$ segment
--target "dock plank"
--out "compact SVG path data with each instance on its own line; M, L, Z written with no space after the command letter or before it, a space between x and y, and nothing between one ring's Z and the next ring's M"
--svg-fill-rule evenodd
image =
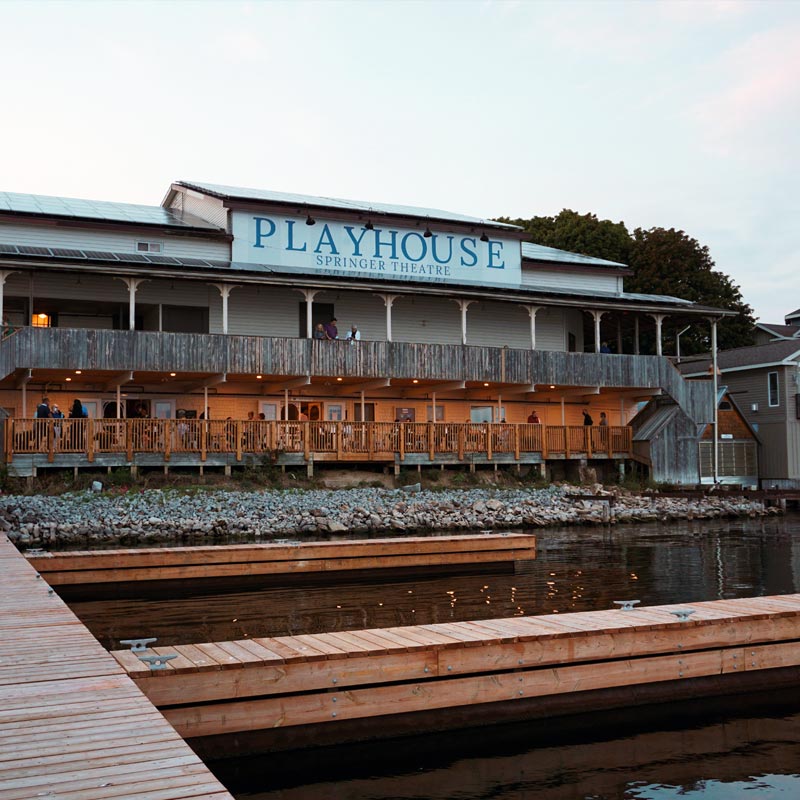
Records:
M52 793L66 800L109 800L134 796L146 800L176 800L206 796L215 800L233 800L223 787L129 677L128 668L136 674L141 662L111 657L81 623L9 541L5 535L0 535L0 573L5 598L0 609L0 796L5 800L20 800Z

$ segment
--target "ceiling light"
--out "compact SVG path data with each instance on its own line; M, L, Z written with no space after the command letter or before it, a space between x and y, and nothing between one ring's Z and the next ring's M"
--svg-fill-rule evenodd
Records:
M82 371L80 370L75 370L75 374L78 375L82 374Z
M555 386L554 385L550 385L549 389L550 388L551 389L555 389Z
M262 374L261 376L260 374L256 376L258 380L261 380L262 378Z
M72 378L70 377L65 378L66 382L71 382L72 380Z
M413 378L412 383L417 384L419 382L418 379L414 379Z
M176 375L176 373L174 372L170 372L170 377L175 377Z
M343 378L341 377L337 377L337 381L339 382L343 381Z
M491 385L487 382L484 382L484 387L488 387Z

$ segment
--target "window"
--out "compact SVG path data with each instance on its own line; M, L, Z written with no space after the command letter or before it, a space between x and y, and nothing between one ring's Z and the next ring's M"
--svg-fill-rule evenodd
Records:
M779 385L778 372L770 372L768 375L768 405L771 407L776 407L780 405L779 398Z
M436 408L436 422L443 422L445 418L444 410L444 406L437 404L435 408ZM429 422L433 420L433 406L429 404L426 408L426 420Z
M154 242L136 242L136 248L137 252L162 253L162 244Z
M32 319L31 323L33 327L50 327L52 323L51 316L45 313L37 313L32 315Z

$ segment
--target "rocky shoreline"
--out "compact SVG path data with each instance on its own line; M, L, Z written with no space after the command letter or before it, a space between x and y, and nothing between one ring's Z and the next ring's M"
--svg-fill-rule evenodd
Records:
M393 490L370 488L331 490L274 490L246 492L150 490L116 495L91 491L54 496L26 496L8 495L0 497L0 529L21 546L49 548L175 543L217 543L357 535L395 535L407 532L487 530L553 526L615 524L729 517L757 517L781 512L739 497L720 495L691 499L644 497L617 490L606 492L600 485L582 490L573 486L553 486L542 489L480 489L424 491L417 485Z

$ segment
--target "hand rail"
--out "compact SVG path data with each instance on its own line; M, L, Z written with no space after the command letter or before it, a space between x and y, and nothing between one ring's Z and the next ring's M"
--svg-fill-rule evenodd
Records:
M556 455L568 458L609 458L632 454L632 429L628 426L556 426L522 423L388 423L384 422L157 419L56 419L8 418L6 424L6 462L10 463L15 455L43 454L51 464L60 455L84 456L89 462L104 454L121 454L130 462L134 453L161 454L165 463L179 454L196 454L204 462L209 454L231 454L239 462L252 455L274 459L281 453L303 454L306 459L312 454L334 460L384 461L397 455L403 461L408 454L428 455L432 459L438 454L455 455L460 462L474 454L484 454L489 460L496 454L511 454L517 461L521 454L537 453L546 458Z

